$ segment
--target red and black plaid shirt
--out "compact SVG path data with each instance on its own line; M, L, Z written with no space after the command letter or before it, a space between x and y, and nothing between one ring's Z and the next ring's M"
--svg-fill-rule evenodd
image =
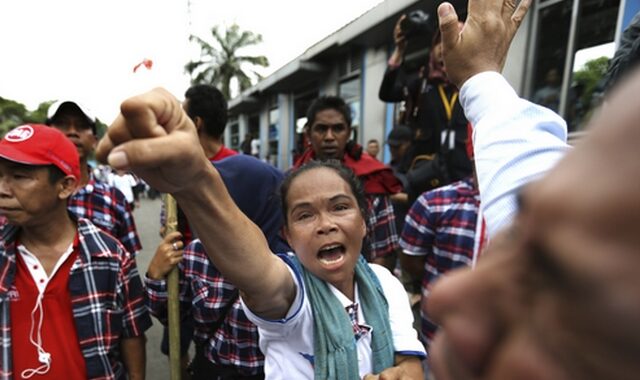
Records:
M121 339L140 336L150 327L152 323L145 305L144 291L134 258L111 236L97 228L87 219L78 219L79 254L71 268L69 280L69 291L71 295L71 303L80 347L85 360L88 379L114 380L127 378L119 347ZM15 240L19 227L7 224L2 231L2 238L0 242L0 339L1 343L0 362L0 379L8 380L13 379L10 310L11 298L15 292L16 254Z
M104 182L96 180L92 174L90 174L89 182L83 187L78 190L69 200L67 208L79 218L85 218L90 220L99 228L115 237L134 257L142 248L137 231L130 204L126 200L125 196L120 191Z

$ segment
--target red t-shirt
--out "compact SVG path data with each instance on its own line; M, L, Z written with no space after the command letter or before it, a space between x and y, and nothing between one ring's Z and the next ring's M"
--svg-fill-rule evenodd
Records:
M78 255L76 238L73 251L48 282L42 301L42 326L40 330L43 349L51 355L51 367L45 375L35 375L33 379L86 379L86 366L78 340L71 302L71 297L68 289L70 270ZM35 306L39 292L37 287L24 259L16 252L17 268L15 282L15 291L11 300L11 334L14 378L21 378L21 373L27 369L35 369L44 365L38 361L38 351L29 338L30 334L36 340L40 318L39 311L35 312L33 318L33 332L31 316Z
M230 149L223 145L222 145L220 149L213 157L209 158L210 161L218 161L222 159L231 156L236 155L239 153L237 151Z

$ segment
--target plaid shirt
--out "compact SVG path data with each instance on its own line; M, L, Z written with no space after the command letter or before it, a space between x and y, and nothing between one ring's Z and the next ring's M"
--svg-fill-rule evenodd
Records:
M194 325L194 339L197 344L204 346L205 356L213 363L235 367L244 376L263 374L264 357L259 348L257 327L247 319L234 286L224 279L208 258L199 240L195 240L185 248L183 259L178 266L180 274L179 288L181 311L181 318L192 318ZM145 277L147 296L147 305L151 313L163 324L167 325L167 295L166 280L153 280ZM221 316L221 313L231 298L235 302L224 317L224 321L215 332L210 329Z
M386 257L399 250L399 239L396 227L394 209L388 195L368 194L366 198L369 209L369 213L367 221L367 238L369 242L368 246L363 247L363 250L370 261L376 258Z
M144 303L144 291L133 257L126 252L120 243L85 219L77 220L79 239L79 254L71 269L69 280L69 288L74 317L80 348L85 359L88 379L112 380L110 379L126 379L125 368L119 354L119 343L122 338L141 336L152 324ZM0 379L5 380L13 379L10 310L10 293L15 290L16 256L15 238L19 228L8 224L3 230L0 245L0 337L2 344L0 360Z
M406 217L400 243L405 253L415 256L425 256L425 270L422 283L422 289L423 305L429 294L430 285L441 275L457 267L470 266L472 262L480 200L478 191L473 185L471 177L424 193L415 201ZM429 320L423 311L422 316L422 333L425 346L429 345L435 333L437 326Z
M142 248L137 232L131 208L124 195L116 188L94 178L90 172L90 178L88 184L79 190L69 200L68 205L68 209L74 213L77 217L89 219L97 226L110 234L120 241L127 251L135 256Z

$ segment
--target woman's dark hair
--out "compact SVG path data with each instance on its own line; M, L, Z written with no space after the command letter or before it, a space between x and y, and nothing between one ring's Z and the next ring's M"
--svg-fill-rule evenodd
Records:
M288 210L287 201L288 192L293 181L302 174L311 170L322 168L326 168L332 170L342 178L347 183L355 198L359 209L363 218L367 221L368 209L362 185L360 181L350 169L342 165L339 160L331 159L323 161L311 161L300 167L290 172L288 176L283 181L280 187L280 194L281 204L285 226L288 222L287 215Z

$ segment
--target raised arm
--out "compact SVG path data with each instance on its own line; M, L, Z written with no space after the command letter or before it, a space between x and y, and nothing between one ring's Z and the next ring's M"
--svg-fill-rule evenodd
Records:
M393 52L388 61L388 66L380 86L379 93L379 99L386 102L398 102L406 99L404 92L406 79L403 70L400 68L402 64L407 44L407 40L402 32L401 25L402 21L407 17L403 14L397 21L393 32L393 36L395 47Z
M498 0L492 1L470 0L467 21L461 29L455 11L449 3L442 3L437 10L443 39L443 52L449 78L460 88L460 100L467 118L474 127L473 139L475 154L475 162L484 216L490 237L512 221L518 208L517 196L523 186L541 177L563 156L568 147L566 143L566 122L552 111L521 98L500 74L504 64L510 44L532 0L522 0L517 7L514 0Z
M449 79L460 88L468 79L477 74L488 71L501 72L504 65L510 44L530 5L532 0L522 0L516 7L516 0L500 0L496 1L478 0L468 0L468 16L464 26L460 25L454 8L450 3L444 2L438 8L439 25L442 36L443 53Z
M191 226L195 229L212 261L225 277L241 290L246 304L258 315L270 318L278 318L285 315L295 295L295 285L285 264L270 252L267 242L260 229L239 210L229 195L219 174L205 156L199 143L194 125L183 111L179 102L164 89L155 89L147 93L125 100L121 106L121 113L110 127L106 136L100 141L97 151L97 158L108 163L115 168L133 171L153 187L161 191L172 193L187 216Z

